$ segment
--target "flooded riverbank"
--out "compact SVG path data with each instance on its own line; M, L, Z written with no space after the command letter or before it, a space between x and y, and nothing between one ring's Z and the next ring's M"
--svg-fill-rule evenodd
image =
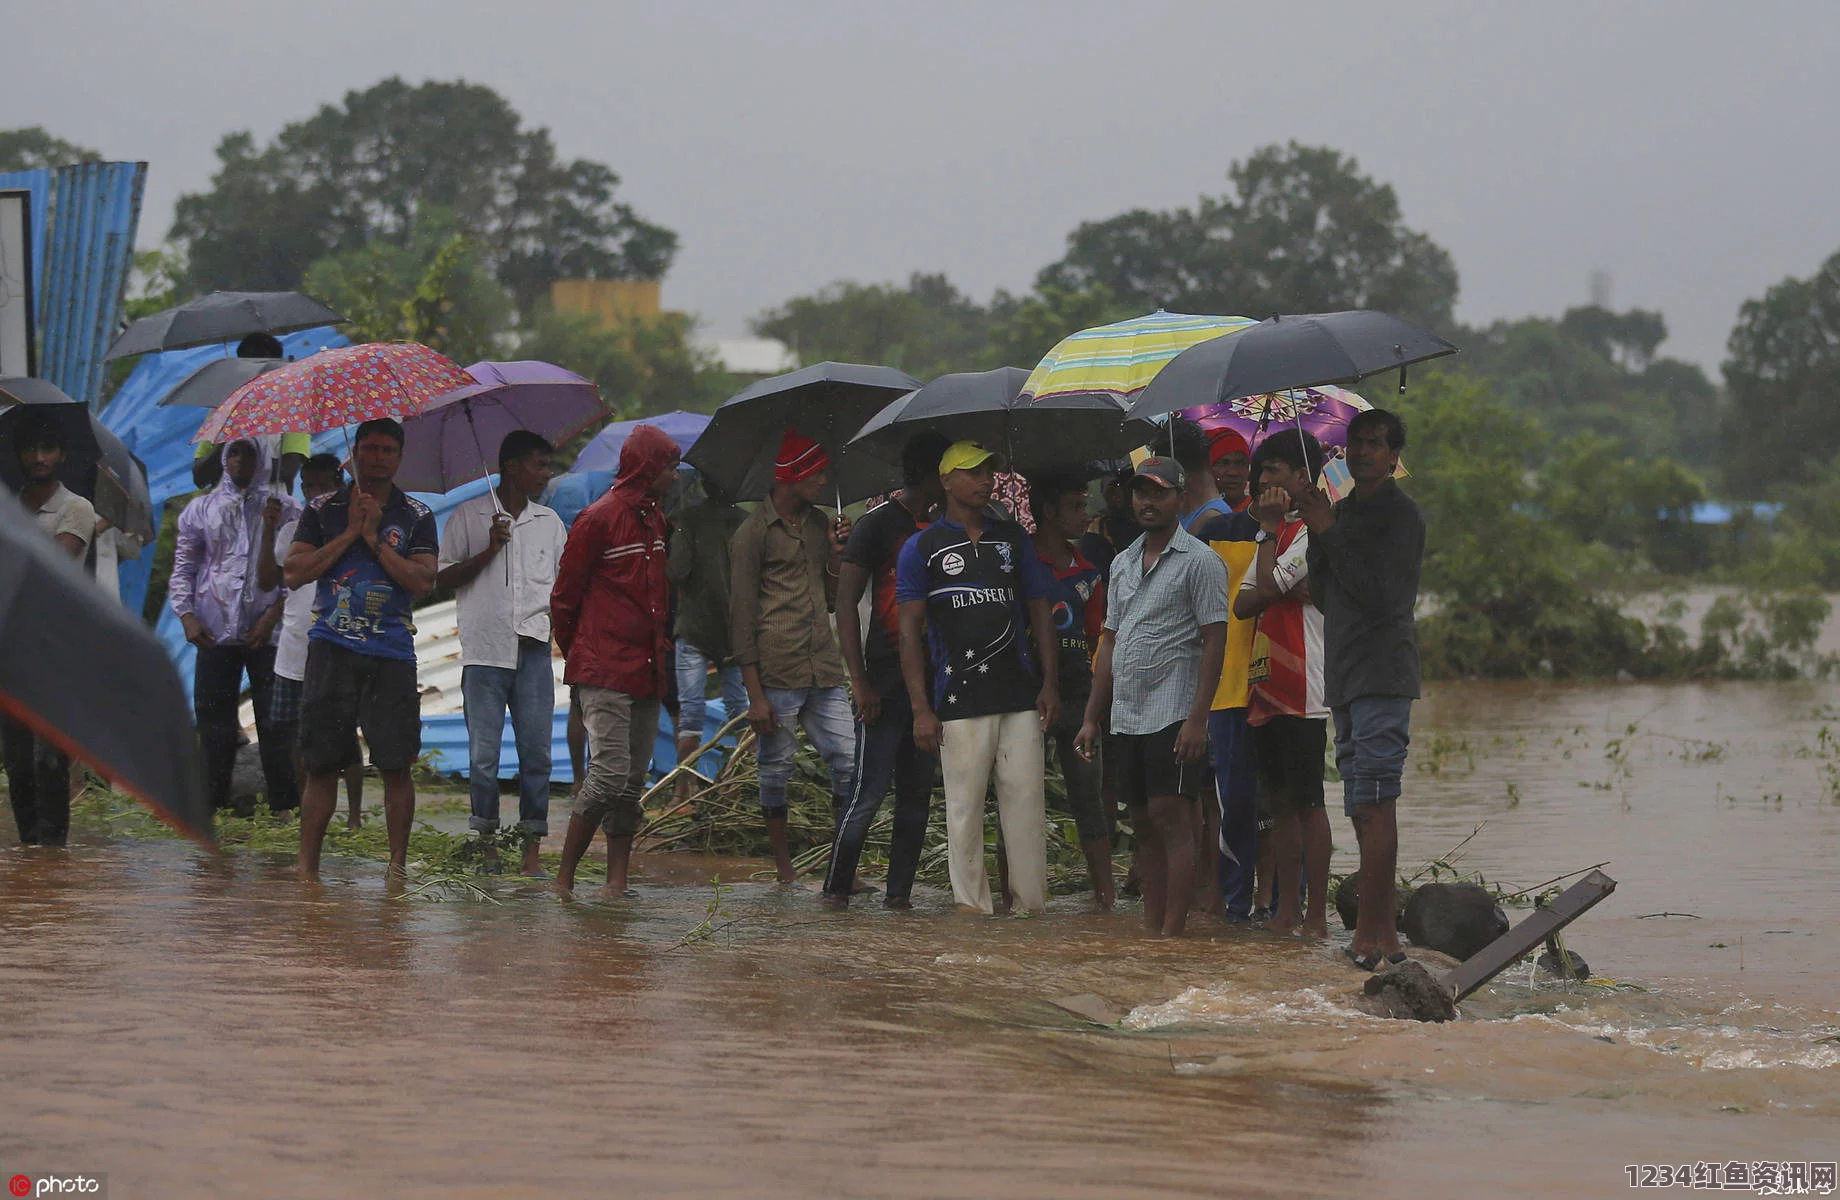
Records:
M1169 944L1138 935L1133 911L1099 915L1069 895L1036 920L962 918L933 890L909 913L824 911L812 894L746 881L759 863L658 854L641 861L633 902L565 904L507 879L492 883L498 904L388 899L377 863L331 860L323 887L298 884L278 861L244 853L212 860L174 841L125 841L50 852L0 848L0 915L9 944L0 973L0 1086L7 1098L0 1166L109 1173L113 1195L578 1195L940 1196L1607 1194L1625 1189L1624 1163L1834 1159L1840 1113L1839 809L1828 772L1840 756L1820 735L1840 688L1813 685L1607 686L1440 685L1420 708L1402 818L1402 864L1437 858L1474 830L1457 865L1519 888L1604 859L1620 886L1568 938L1606 983L1563 988L1513 971L1464 1005L1462 1022L1434 1027L1379 1021L1350 1006L1361 979L1336 950L1198 921L1195 936ZM1096 996L1117 1026L1076 1017L1053 1000ZM1337 871L1352 866L1353 838L1337 814Z

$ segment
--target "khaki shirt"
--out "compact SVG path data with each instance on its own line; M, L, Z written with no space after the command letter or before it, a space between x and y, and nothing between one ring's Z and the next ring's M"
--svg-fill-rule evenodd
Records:
M763 687L786 689L841 686L845 680L842 659L832 630L826 584L830 521L816 508L808 509L798 528L792 528L766 500L737 530L731 542L729 607L731 642L736 665L756 664Z

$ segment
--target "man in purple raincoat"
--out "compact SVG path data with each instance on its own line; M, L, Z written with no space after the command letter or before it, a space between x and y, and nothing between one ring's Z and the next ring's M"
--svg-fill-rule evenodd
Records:
M278 731L272 731L269 713L278 625L285 600L285 588L263 589L258 581L258 558L268 540L264 533L299 515L299 504L272 484L268 448L261 439L243 439L225 446L223 475L211 489L194 499L180 516L168 599L196 652L194 691L195 717L205 758L207 785L214 808L228 806L239 740L238 701L246 674L253 699L268 802L276 813L290 812L299 805L290 748Z

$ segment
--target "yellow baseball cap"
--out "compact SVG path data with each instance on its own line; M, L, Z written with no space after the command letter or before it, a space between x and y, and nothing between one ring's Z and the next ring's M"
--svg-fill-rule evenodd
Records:
M939 474L943 476L955 470L971 470L990 460L993 470L1004 470L1005 464L1002 456L974 441L958 441L947 448L940 461Z

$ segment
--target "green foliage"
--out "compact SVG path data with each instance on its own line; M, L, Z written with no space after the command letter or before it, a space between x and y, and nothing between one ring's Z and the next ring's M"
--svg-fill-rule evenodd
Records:
M512 312L509 296L492 273L486 248L461 232L452 214L426 209L419 225L404 242L381 240L320 260L309 267L303 281L307 290L350 318L343 331L355 341L415 341L431 346L463 364L496 357L494 338L508 325Z
M1240 313L1261 318L1272 313L1378 308L1437 324L1448 323L1459 286L1450 255L1425 235L1405 227L1393 189L1361 173L1356 160L1326 147L1305 146L1293 141L1283 146L1267 145L1228 169L1233 194L1201 198L1195 207L1163 212L1136 210L1102 221L1082 223L1069 237L1067 254L1038 275L1037 286L1081 293L1099 285L1141 311L1160 307L1196 313Z
M0 172L33 170L104 160L100 152L76 145L52 134L38 125L11 129L0 129Z
M1569 310L1558 319L1536 318L1497 322L1483 329L1452 334L1464 352L1443 368L1489 381L1504 401L1536 417L1553 438L1588 432L1611 442L1618 452L1642 458L1672 457L1705 471L1715 467L1721 402L1716 388L1695 365L1653 356L1667 332L1659 314L1636 310L1620 314L1589 306Z
M1783 485L1807 482L1830 470L1840 446L1840 422L1834 421L1836 399L1840 399L1840 252L1833 254L1810 279L1786 279L1759 298L1744 303L1728 343L1728 358L1722 367L1730 400L1723 425L1724 475L1733 494L1752 498L1766 496Z
M1558 528L1578 543L1596 543L1636 556L1640 564L1674 576L1703 569L1710 564L1707 530L1691 523L1692 506L1707 498L1706 488L1696 475L1666 457L1638 460L1622 453L1617 443L1597 433L1582 432L1560 441L1540 471L1539 501L1545 513Z
M288 126L261 148L247 131L229 134L218 145L219 168L209 191L180 197L171 236L188 250L190 290L296 288L314 263L380 242L410 243L430 209L450 213L459 232L482 247L489 269L527 312L558 278L659 278L677 250L675 233L646 221L614 197L620 178L602 163L560 160L547 128L527 129L503 96L480 84L432 81L413 86L394 76Z
M790 345L803 363L831 360L891 365L925 380L946 372L975 369L987 365L990 311L959 292L943 275L915 272L905 286L839 281L810 296L794 297L750 322L757 335L776 338Z

